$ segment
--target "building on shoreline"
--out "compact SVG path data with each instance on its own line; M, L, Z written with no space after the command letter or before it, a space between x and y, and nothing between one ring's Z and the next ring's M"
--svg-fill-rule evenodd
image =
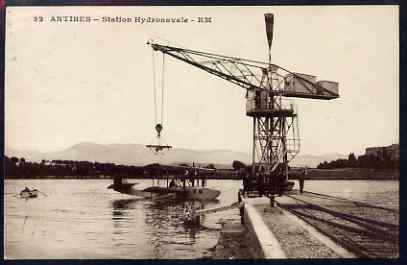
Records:
M374 156L380 159L384 159L387 157L389 157L391 161L398 160L400 157L400 151L399 144L393 144L388 146L382 147L369 147L365 149L365 156Z

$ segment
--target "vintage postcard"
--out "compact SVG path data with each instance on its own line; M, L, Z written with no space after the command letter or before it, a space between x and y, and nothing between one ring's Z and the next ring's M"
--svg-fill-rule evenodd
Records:
M282 259L399 258L399 7L394 5L366 6L10 6L6 8L5 49L5 151L4 207L4 254L7 259Z

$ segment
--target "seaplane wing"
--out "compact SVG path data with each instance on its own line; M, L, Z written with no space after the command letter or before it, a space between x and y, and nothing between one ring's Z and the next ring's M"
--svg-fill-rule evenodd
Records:
M215 172L215 170L210 168L182 165L164 165L156 163L147 165L144 167L144 171L150 175L154 179L167 179L164 187L158 186L152 186L142 189L137 189L130 183L124 183L122 177L115 177L113 184L108 187L108 188L124 194L146 197L169 196L174 196L186 199L209 200L214 199L220 195L220 191L206 187L206 176Z
M181 174L186 175L192 172L205 173L213 173L217 170L211 168L195 166L183 165L169 165L154 163L155 164L150 164L145 166L144 168L146 172L154 174L161 173L177 174Z

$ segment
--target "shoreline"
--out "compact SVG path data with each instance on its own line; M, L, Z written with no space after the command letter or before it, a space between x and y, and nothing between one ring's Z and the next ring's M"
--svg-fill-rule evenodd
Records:
M321 181L319 180L326 181L400 181L400 178L386 178L382 177L384 178L307 178L305 182L310 181ZM6 180L114 180L111 177L105 178L88 177L82 178L77 178L69 177L71 178L63 177L52 177L30 178L13 178L7 177L3 179ZM240 178L207 178L207 180L231 180L242 181L242 179ZM154 178L125 178L128 180L151 180ZM295 182L298 180L295 178L289 178L289 181L293 181ZM162 180L166 180L164 179L159 179Z
M400 169L378 169L356 168L325 169L319 169L309 168L305 179L308 180L400 180ZM63 175L27 176L23 177L13 176L6 176L5 179L112 179L116 176L121 176L126 179L159 179L166 180L168 177L158 177L152 178L150 175L138 174L131 175L127 174L118 174L114 173L111 175L93 175L95 174L77 176L71 175ZM216 175L206 176L206 179L210 180L214 179L223 180L242 180L243 175L237 172L233 171L227 173L219 171L221 172L216 172ZM292 169L289 173L288 179L295 181L302 172L301 170ZM172 175L168 176L170 180Z

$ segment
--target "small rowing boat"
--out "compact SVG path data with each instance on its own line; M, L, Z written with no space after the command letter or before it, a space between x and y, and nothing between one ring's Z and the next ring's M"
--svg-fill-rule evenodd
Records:
M36 198L38 195L39 191L36 189L31 189L27 187L26 187L19 193L19 197L22 198Z
M20 195L21 198L34 198L38 196L38 191L36 190L28 190L30 191L23 190L25 191L21 191L19 195Z

